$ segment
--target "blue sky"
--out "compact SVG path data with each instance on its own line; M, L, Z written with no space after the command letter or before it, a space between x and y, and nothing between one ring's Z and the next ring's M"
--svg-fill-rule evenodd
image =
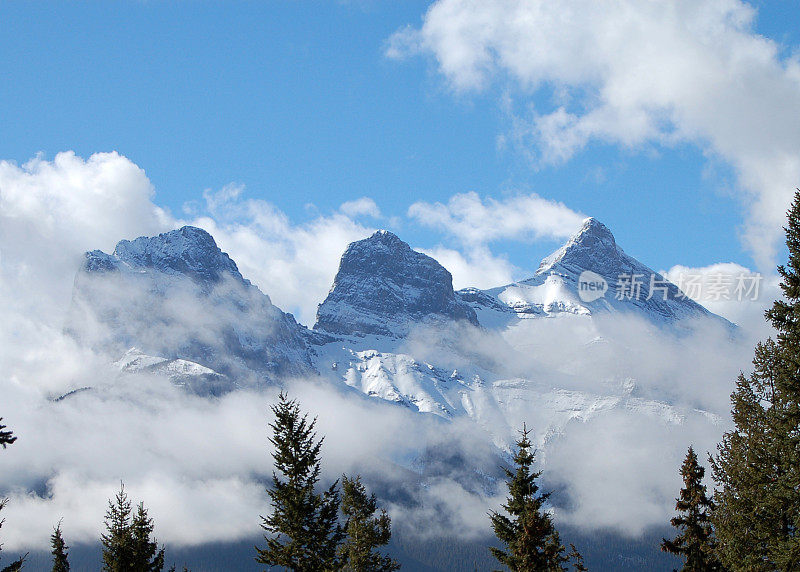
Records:
M425 36L439 33L428 2L363 0L348 2L280 2L4 3L0 5L0 127L0 158L21 164L41 152L46 160L67 149L84 158L96 152L117 151L145 170L156 191L154 202L181 218L186 202L201 203L203 191L233 183L244 186L243 197L268 200L298 225L337 209L342 202L370 196L385 218L364 222L369 226L388 226L415 247L466 249L459 237L405 216L413 202L446 203L453 195L473 191L488 201L533 193L605 222L628 252L653 267L702 266L730 260L755 269L760 263L740 239L753 212L748 197L777 194L772 204L784 204L799 181L780 189L743 180L736 161L746 162L749 151L713 143L721 134L670 114L687 100L664 98L660 132L630 139L604 126L557 161L543 160L542 141L514 140L521 126L562 108L579 117L595 106L606 78L549 72L547 61L529 77L498 56L486 78L473 83L466 68L448 69L441 63L462 45L433 45ZM728 22L741 12L755 11L752 20L729 31L749 46L766 35L778 52L771 63L787 77L797 48L800 7L781 1L746 4L728 1L730 12L719 21ZM525 271L534 270L540 258L563 241L553 236L510 235L486 242L493 253ZM471 17L469 2L438 2ZM653 40L654 66L671 45ZM402 29L416 37L403 39L400 54L389 52ZM800 151L800 132L783 147ZM745 142L750 135L745 124L734 133ZM503 30L499 23L495 42L514 35ZM497 2L493 9L508 10L515 2ZM644 101L634 111L662 104ZM504 47L496 43L488 48L501 55ZM472 41L468 32L457 41Z

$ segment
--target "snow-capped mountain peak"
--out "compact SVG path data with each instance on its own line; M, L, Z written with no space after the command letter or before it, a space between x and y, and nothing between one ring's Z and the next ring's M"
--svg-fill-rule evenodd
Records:
M486 297L478 297L473 289L460 291L462 298L469 301L484 324L493 323L508 324L509 312L521 318L567 314L591 316L599 313L616 312L637 315L657 324L675 324L683 320L711 317L731 325L686 296L673 284L658 273L624 252L619 246L609 228L595 218L586 218L579 229L564 245L542 261L533 276L525 280L485 291L486 295L500 302L501 306L486 303Z
M242 276L233 260L219 248L210 234L198 228L186 226L160 235L120 241L111 255L98 250L87 252L84 264L76 276L67 330L86 345L114 354L136 345L146 353L172 360L182 357L232 378L246 378L245 383L277 380L278 375L295 375L313 372L308 344L308 330L272 304L269 298Z
M198 282L210 284L217 283L226 275L243 284L250 284L241 275L234 261L225 253L220 250L212 236L202 229L191 226L185 226L179 229L160 234L153 237L140 237L134 240L120 240L111 256L97 250L86 253L86 266L89 271L116 269L119 262L134 270L156 271L166 274L187 276Z
M555 264L559 263L576 267L586 270L591 270L600 264L607 264L620 259L620 251L610 230L603 223L592 217L583 220L582 228L572 236L561 248L542 260L536 274L540 274L552 269Z

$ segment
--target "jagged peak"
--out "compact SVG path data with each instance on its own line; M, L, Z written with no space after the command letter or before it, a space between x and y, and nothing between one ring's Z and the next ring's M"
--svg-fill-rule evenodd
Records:
M147 249L151 250L158 245L171 246L176 250L181 251L191 247L208 250L210 252L217 252L219 249L213 237L206 231L197 227L187 225L175 230L169 231L152 237L142 236L132 240L122 240L118 242L113 254L123 259L127 256L134 256L139 252Z
M477 319L473 310L454 294L452 283L452 275L435 259L423 253L415 251L405 242L388 230L378 230L367 238L351 243L343 254L334 283L325 301L319 306L315 328L338 334L373 333L384 335L404 335L408 329L408 324L432 316L465 320L477 325Z
M608 227L594 217L587 217L583 222L580 230L572 236L572 240L577 240L585 236L591 236L603 238L613 242L614 238L613 235Z
M152 268L171 273L185 274L196 279L217 281L226 273L244 283L248 283L241 275L234 261L218 247L213 237L205 230L192 226L184 226L178 229L159 234L151 237L144 236L131 240L122 240L118 242L112 255L107 255L99 251L93 251L86 254L88 263L84 268L89 271L109 270L116 266L115 261L123 262L130 267L140 269Z
M376 243L388 246L398 247L410 250L410 246L396 235L388 230L383 229L379 229L370 236L366 238L351 244L351 246L364 243L367 244L374 244Z
M611 230L605 225L594 217L587 217L583 222L580 229L560 248L542 260L536 274L540 274L551 269L553 265L559 262L585 265L588 257L609 261L620 256L620 251Z

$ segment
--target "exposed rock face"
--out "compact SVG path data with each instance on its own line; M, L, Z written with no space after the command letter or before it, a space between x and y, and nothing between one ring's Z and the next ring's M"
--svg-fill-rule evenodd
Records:
M465 320L474 325L478 324L475 312L454 293L451 274L433 258L413 250L395 235L387 231L378 231L368 238L352 243L343 255L332 289L324 302L319 306L315 328L335 335L361 335L372 334L396 337L403 337L414 324Z
M68 330L84 342L96 348L119 354L134 346L149 354L172 359L182 358L208 367L227 376L248 379L253 382L272 381L279 375L298 375L313 371L307 339L307 330L296 323L293 317L272 305L268 297L243 277L230 257L219 249L211 236L200 228L185 227L157 236L119 242L111 255L98 251L88 252L83 266L76 277Z
M156 271L164 274L189 277L198 283L207 286L219 283L225 277L230 277L243 284L250 284L242 276L233 260L218 248L212 236L204 230L189 225L154 237L140 237L132 241L123 240L118 243L113 254L109 256L99 250L87 253L87 268L94 263L99 265L121 263L132 269L143 271Z

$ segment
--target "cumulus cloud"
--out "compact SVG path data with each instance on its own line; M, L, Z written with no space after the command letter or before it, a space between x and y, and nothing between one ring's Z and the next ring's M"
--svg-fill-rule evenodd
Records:
M528 241L545 238L567 238L577 230L586 217L570 209L561 203L545 199L535 194L513 196L500 201L491 197L482 199L475 191L452 196L446 204L417 202L408 207L408 216L426 226L443 230L469 246L480 245L502 239L510 239Z
M416 249L435 259L452 274L455 289L474 287L485 289L491 288L510 283L523 272L504 257L493 255L487 247L480 246L467 250L464 254L460 251L440 246L429 249Z
M85 160L70 152L62 152L51 161L37 157L20 166L8 161L0 161L0 283L9 295L16 289L40 288L53 295L42 296L41 304L33 304L27 311L45 315L54 310L46 304L55 296L59 304L64 304L69 298L71 282L83 251L99 248L111 249L121 237L158 233L170 228L171 219L167 213L152 202L154 190L143 170L126 158L116 153L98 153ZM28 296L7 297L6 301L35 299Z
M228 186L216 192L205 191L205 210L189 222L207 231L214 237L219 247L235 260L242 274L270 296L274 304L286 311L295 313L299 321L311 327L315 321L317 305L323 301L332 285L341 256L349 243L369 236L375 229L358 221L357 217L366 215L374 218L380 216L380 211L372 199L364 198L342 204L338 212L317 216L305 223L296 224L273 204L263 200L245 198L241 186Z
M515 115L514 138L536 151L544 162L561 163L595 139L634 148L649 143L671 145L681 141L698 145L707 155L728 162L737 174L739 195L746 214L742 240L763 272L773 267L783 217L800 176L800 63L795 56L783 57L779 44L754 32L756 9L741 0L688 0L666 3L597 1L438 0L426 11L421 27L401 29L389 39L386 54L392 58L429 53L454 90L461 92L481 90L494 83L512 85L522 101L542 87L552 90L552 106Z
M680 287L685 294L713 312L737 324L746 332L754 337L763 338L773 334L764 317L765 310L772 306L773 301L783 296L779 286L779 277L775 274L762 275L736 263L718 263L703 267L691 267L676 265L661 274Z
M516 267L505 256L493 254L488 244L500 240L510 240L530 242L540 239L562 239L571 236L580 226L585 216L572 210L560 202L552 201L533 194L511 196L501 200L490 197L482 197L473 191L454 195L445 203L414 202L408 209L408 216L420 224L443 233L458 242L459 250L440 245L422 251L435 258L452 272L456 288L471 287L488 288L509 283L520 278L524 270Z
M362 197L352 201L347 201L341 205L339 210L344 214L351 217L355 217L363 215L375 218L381 218L381 212L377 204L374 200L368 197Z

